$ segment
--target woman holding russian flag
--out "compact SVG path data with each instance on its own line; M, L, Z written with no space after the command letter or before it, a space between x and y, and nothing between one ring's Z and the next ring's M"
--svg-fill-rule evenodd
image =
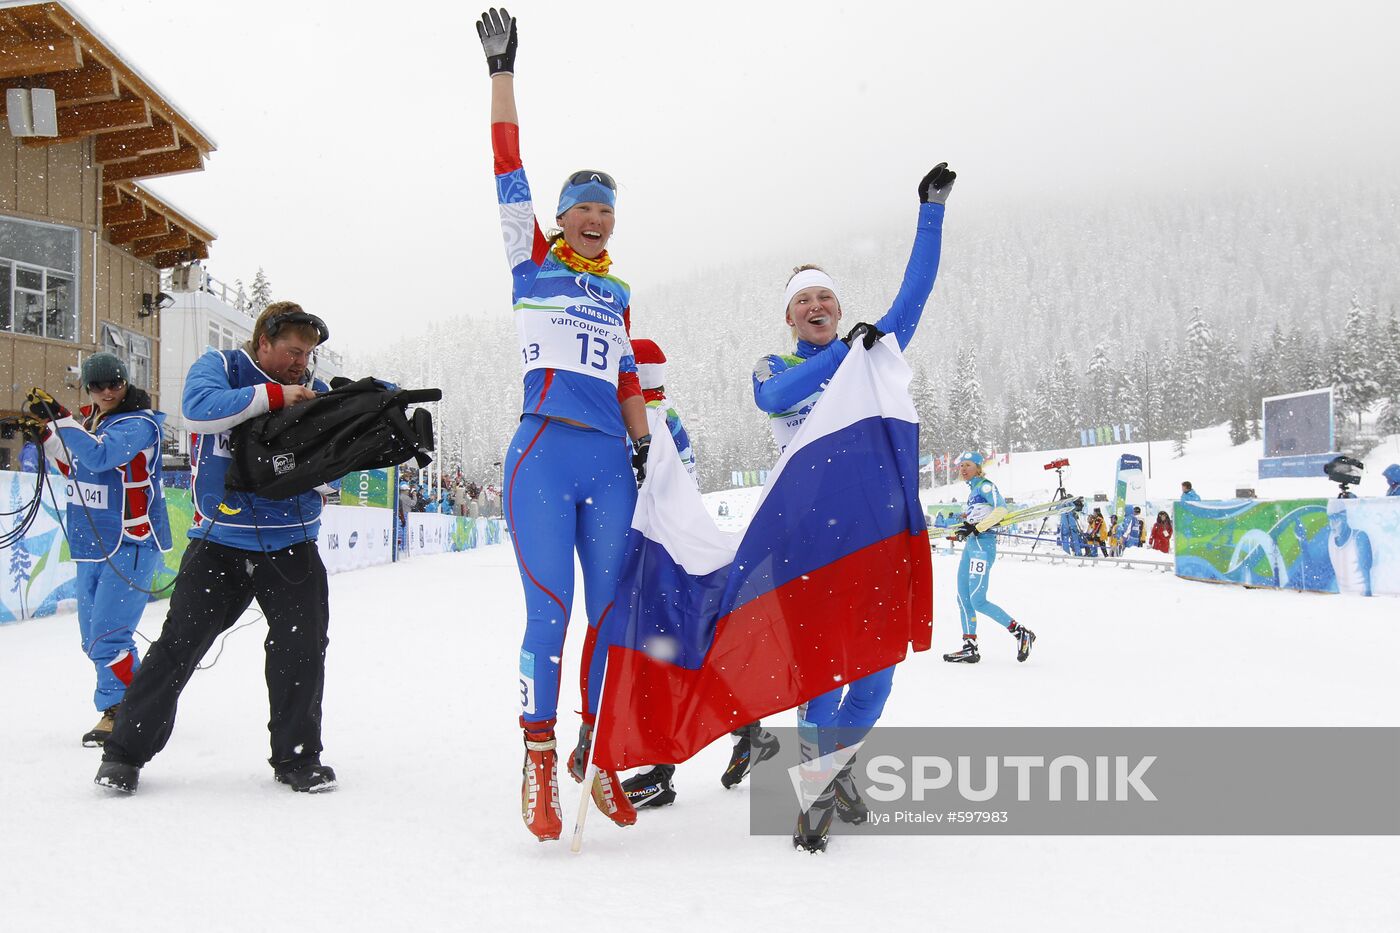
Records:
M901 287L890 309L873 324L857 323L843 340L837 337L843 312L834 279L817 265L798 266L787 284L784 299L786 320L796 340L795 353L768 354L758 361L752 378L756 405L767 414L779 448L787 448L856 340L871 348L886 332L895 334L901 349L909 346L936 277L941 249L941 233L946 201L957 175L941 162L918 183L920 206L914 243ZM803 758L812 759L832 753L832 736L838 746L850 747L860 741L879 719L891 689L893 666L814 698L799 709L799 731L803 736ZM794 847L812 852L824 850L833 814L852 824L865 821L867 810L851 777L849 760L826 790L799 817L793 837Z
M521 816L538 840L558 839L562 826L557 787L556 717L561 659L573 599L575 550L582 568L589 632L580 664L585 720L569 767L576 780L583 780L602 672L602 653L593 664L595 634L611 603L636 497L650 437L630 339L630 287L610 273L611 259L606 248L615 223L616 182L605 171L576 171L564 181L554 215L559 230L546 237L536 220L530 188L521 163L513 75L517 43L516 21L503 9L491 9L476 23L492 81L491 130L501 222L513 283L513 299L524 372L524 410L504 463L504 506L524 590L527 620L518 669L525 749ZM602 770L590 791L599 808L617 824L630 825L637 818L614 773Z

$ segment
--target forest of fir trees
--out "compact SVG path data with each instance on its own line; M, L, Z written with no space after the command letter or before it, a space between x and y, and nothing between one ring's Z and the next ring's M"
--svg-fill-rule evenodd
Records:
M1371 433L1400 434L1400 174L1376 178L1342 179L1308 192L1268 185L1182 197L1041 205L962 218L950 205L939 279L907 356L914 374L912 390L921 418L921 452L1038 450L1078 446L1081 428L1132 424L1135 438L1184 442L1189 431L1228 421L1236 444L1258 436L1262 397L1335 385L1341 449L1364 454ZM658 286L633 283L633 336L655 339L669 356L667 387L695 444L702 490L728 488L732 471L770 468L779 455L766 419L753 404L751 373L761 354L789 352L794 344L781 309L782 288L794 264L818 261L836 278L846 326L879 318L899 287L912 238L913 216L863 235L716 267ZM508 309L471 309L452 319L419 327L391 345L349 361L352 371L445 390L435 418L444 460L483 480L494 476L518 421L522 384L514 325ZM1380 421L1358 434L1359 414L1380 405Z

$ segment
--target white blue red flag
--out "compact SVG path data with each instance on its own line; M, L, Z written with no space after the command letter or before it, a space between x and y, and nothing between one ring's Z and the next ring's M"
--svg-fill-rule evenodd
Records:
M909 648L925 650L931 645L932 587L930 545L918 495L918 422L908 390L911 373L892 336L868 351L856 344L774 469L748 526L741 535L717 530L672 444L655 444L637 506L614 605L598 635L609 654L594 743L594 762L614 771L645 764L680 763L733 728L786 709L903 660ZM655 436L665 436L664 426L652 426Z

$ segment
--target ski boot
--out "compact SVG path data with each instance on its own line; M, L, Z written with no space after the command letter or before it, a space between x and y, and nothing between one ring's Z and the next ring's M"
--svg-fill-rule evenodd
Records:
M828 786L826 790L817 798L807 810L799 814L792 840L793 848L815 854L826 850L832 818L837 806L835 786Z
M943 659L948 662L955 662L976 663L981 660L976 639L965 638L962 649L955 652L943 655Z
M335 773L331 767L320 764L319 761L312 761L295 768L275 771L275 781L288 785L294 792L313 793L321 793L333 791L338 786Z
M132 794L136 792L139 781L140 767L120 762L103 760L93 781L97 785L127 794Z
M598 769L590 793L599 810L619 826L630 826L636 822L636 812L615 771ZM592 724L585 723L580 727L578 743L569 758L569 773L577 783L582 783L586 776L591 752Z
M552 727L536 731L524 730L525 752L522 787L522 817L527 827L540 841L557 840L562 833L562 816L560 808L557 776L556 743Z
M114 727L115 719L120 704L116 704L103 711L99 720L94 727L82 736L82 747L102 747L110 736Z
M777 737L762 728L758 721L749 725L742 727L731 734L734 740L731 758L721 777L721 785L728 790L740 783L749 772L753 765L769 759L777 755L780 747Z
M836 814L843 822L857 826L867 821L869 814L868 808L861 796L852 773L856 759L852 758L833 780Z
M650 807L658 808L672 804L677 797L672 781L675 769L675 765L658 765L648 770L634 775L626 780L622 786L628 799L637 810Z
M1030 654L1032 646L1036 638L1035 634L1023 626L1013 622L1010 628L1011 633L1018 638L1017 662L1025 662Z
M591 795L595 804L602 813L619 826L631 826L637 821L637 812L616 773L608 770L598 769L591 790Z

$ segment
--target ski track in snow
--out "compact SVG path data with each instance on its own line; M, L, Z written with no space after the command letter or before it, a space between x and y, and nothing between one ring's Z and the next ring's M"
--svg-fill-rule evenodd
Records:
M297 795L274 783L269 769L261 624L233 633L216 668L193 675L169 747L144 770L138 795L117 799L90 784L100 756L77 741L94 720L91 677L71 614L0 628L0 705L5 711L0 926L6 930L427 930L563 924L700 929L739 919L763 928L897 929L1370 930L1399 928L1400 840L1381 837L836 837L823 857L795 853L786 838L749 836L746 787L725 792L718 782L729 748L723 739L678 769L678 802L624 831L592 812L582 856L567 851L578 787L562 777L566 839L537 844L520 823L517 658L524 609L510 547L491 547L331 577L332 621L325 706L325 761L338 769L340 790L320 796ZM1015 663L1012 638L983 624L983 663L948 666L937 656L959 644L953 558L936 557L935 648L900 667L883 725L1396 725L1394 663L1382 645L1394 626L1395 601L1269 592L1181 581L1167 574L1105 567L1055 567L1005 558L997 566L990 595L1040 635L1030 663ZM577 658L584 622L576 618L566 651L560 751L571 747L577 724ZM141 631L154 637L167 605L149 607ZM768 721L791 726L790 712Z

